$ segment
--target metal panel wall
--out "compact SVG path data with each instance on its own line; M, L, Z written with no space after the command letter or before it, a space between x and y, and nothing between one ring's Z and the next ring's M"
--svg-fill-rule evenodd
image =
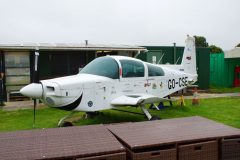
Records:
M215 54L212 53L210 56L210 85L215 86L226 87L226 78L223 77L227 77L225 75L226 72L225 71L225 66L224 55L223 53Z
M79 68L81 68L86 65L87 62L91 60L94 55L94 52L90 51L40 51L39 62L39 78L42 79L48 79L58 77L71 75L76 74L79 72Z
M224 59L224 53L215 53L217 54L211 53L210 64L210 69L211 73L210 78L210 85L220 87L231 87L233 86L234 74L234 69L237 65L240 66L240 58L232 58Z
M207 89L209 88L210 80L210 49L208 48L197 48L197 64L198 80L197 84L199 85L200 89Z
M230 59L225 59L226 63L228 67L227 77L229 77L227 80L228 87L229 86L233 87L231 86L233 86L234 76L235 76L234 73L235 68L237 65L240 66L240 58L232 58Z

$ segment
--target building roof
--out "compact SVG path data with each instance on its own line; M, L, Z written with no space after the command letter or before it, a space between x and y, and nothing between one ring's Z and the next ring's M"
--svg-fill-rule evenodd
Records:
M224 53L224 57L227 58L240 58L240 47L235 47L235 48L231 50Z
M121 45L111 44L107 45L103 44L87 44L86 46L86 43L31 43L29 44L0 44L0 49L5 50L37 50L35 49L44 50L88 50L113 51L146 51L148 50L144 47L135 46L127 45Z

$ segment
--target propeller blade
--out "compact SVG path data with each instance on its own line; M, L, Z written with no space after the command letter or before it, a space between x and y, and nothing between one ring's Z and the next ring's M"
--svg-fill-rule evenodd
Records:
M37 76L38 68L38 60L39 52L37 48L35 51L34 65L34 69L33 78L33 82L36 83L38 82Z
M34 67L33 82L36 83L38 83L37 77L38 67L38 60L39 52L37 47L35 50L34 66ZM35 128L35 124L36 114L36 110L37 100L35 97L34 101L33 116L33 128Z
M33 117L33 128L35 128L35 124L36 114L36 109L37 101L38 100L34 99L34 104Z

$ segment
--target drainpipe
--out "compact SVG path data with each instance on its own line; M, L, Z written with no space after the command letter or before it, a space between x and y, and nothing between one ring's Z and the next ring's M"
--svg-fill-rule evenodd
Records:
M174 65L176 62L176 43L174 41L173 45L174 49Z
M136 58L140 55L141 51L139 50L138 50L136 55L133 57Z

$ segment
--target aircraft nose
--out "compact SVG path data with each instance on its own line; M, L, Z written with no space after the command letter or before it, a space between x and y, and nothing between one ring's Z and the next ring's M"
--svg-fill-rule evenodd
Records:
M20 93L28 97L35 98L42 98L43 92L42 84L36 83L32 83L24 87L20 90Z

